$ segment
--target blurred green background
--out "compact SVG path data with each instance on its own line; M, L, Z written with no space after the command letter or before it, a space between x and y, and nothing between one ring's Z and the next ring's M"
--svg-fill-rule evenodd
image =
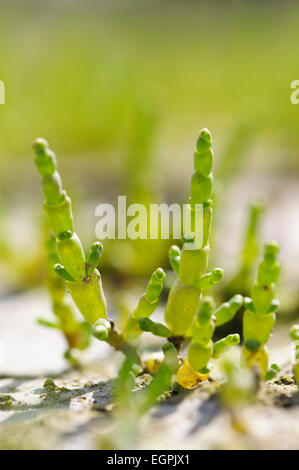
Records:
M0 1L0 78L6 85L6 104L0 106L0 198L3 209L3 225L17 251L33 244L35 249L40 242L31 225L38 224L42 198L38 178L32 164L31 141L38 136L45 137L57 153L65 184L84 214L88 213L93 225L80 224L87 240L94 238L94 202L112 202L116 194L128 194L132 200L181 202L187 196L192 164L192 155L197 132L201 127L209 127L215 138L215 162L216 188L223 208L229 208L228 197L235 198L232 183L239 180L244 206L262 191L275 198L273 187L282 192L291 184L293 199L298 195L297 176L299 165L299 138L298 127L299 107L290 103L290 82L299 78L298 3L289 1L214 1L78 1ZM285 224L278 217L283 206L279 206L270 228ZM241 241L244 218L235 224ZM251 177L243 184L244 174ZM295 240L288 246L291 253ZM272 178L268 192L268 178ZM127 260L133 257L128 251Z
M111 152L114 160L121 159L134 112L146 94L152 95L151 103L163 122L160 134L162 150L172 162L179 149L191 150L196 132L202 126L211 127L219 143L239 120L252 121L265 136L269 156L276 152L278 145L284 148L284 157L290 149L292 153L284 165L291 166L298 161L298 108L290 103L290 82L298 77L299 56L298 31L298 6L291 2L261 2L129 1L29 1L23 2L1 1L0 32L1 78L6 84L6 105L0 108L1 166L6 166L8 158L24 158L30 151L30 142L37 135L45 135L64 155L81 156L93 155L106 161Z

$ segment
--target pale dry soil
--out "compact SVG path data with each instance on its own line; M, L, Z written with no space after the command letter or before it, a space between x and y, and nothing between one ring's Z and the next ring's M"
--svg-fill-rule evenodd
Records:
M115 376L122 356L114 354L108 346L95 341L90 349L82 357L83 367L79 369L70 369L62 357L65 345L58 331L45 329L36 324L36 318L42 315L50 317L49 303L46 295L40 291L2 299L0 306L0 449L95 449L109 447L171 449L213 449L217 448L234 449L243 448L256 449L299 449L299 399L296 388L290 378L290 344L288 340L288 327L277 329L271 340L272 361L278 361L283 367L281 380L276 379L261 388L255 401L236 414L245 429L242 433L232 427L230 412L221 408L218 397L219 383L215 371L214 381L202 383L197 389L163 397L160 404L134 426L127 429L125 424L115 420L117 412L112 395ZM135 394L148 383L149 376L140 376L137 382Z

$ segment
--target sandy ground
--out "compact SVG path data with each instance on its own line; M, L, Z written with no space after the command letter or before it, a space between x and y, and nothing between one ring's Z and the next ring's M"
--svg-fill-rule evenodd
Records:
M92 449L107 446L106 433L115 426L120 434L119 422L112 419L115 413L112 395L113 381L121 356L114 354L108 346L95 341L89 351L81 357L84 365L81 370L70 370L62 356L65 347L63 339L57 331L44 328L36 324L36 317L50 315L48 298L41 290L4 299L0 304L0 343L1 347L0 382L0 449L28 448L39 449ZM198 389L179 393L167 398L140 421L132 433L113 445L126 448L185 449L243 448L258 449L299 449L299 401L294 384L270 383L262 387L255 402L238 414L240 420L245 423L247 430L243 434L234 430L231 425L230 412L221 408L216 391L218 387L214 382L204 382ZM283 359L283 376L290 373L290 344L288 340L288 327L274 333L270 343L272 361ZM44 382L51 377L57 388L50 382Z

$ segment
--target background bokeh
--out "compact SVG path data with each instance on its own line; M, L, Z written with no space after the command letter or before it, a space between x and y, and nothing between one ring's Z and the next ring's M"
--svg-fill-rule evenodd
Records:
M284 290L289 301L289 290L297 297L296 286L299 281L298 206L299 135L298 130L299 107L290 103L290 82L298 78L299 53L298 32L298 2L260 1L245 2L227 1L84 1L0 1L0 78L6 84L6 104L0 106L1 255L3 262L0 290L5 294L40 282L43 238L40 183L32 162L31 141L38 136L45 137L57 153L65 185L73 197L80 234L86 242L94 239L94 207L101 202L114 202L117 194L127 194L131 201L152 201L183 202L187 196L194 144L199 128L208 127L214 134L216 190L215 234L214 247L215 259L232 275L238 264L248 204L259 195L266 200L267 209L262 224L261 241L275 236L281 243L284 266ZM157 262L167 263L161 253L168 249L156 242L146 260L144 245L137 249L116 242L106 249L103 261L116 283L127 277L147 274Z

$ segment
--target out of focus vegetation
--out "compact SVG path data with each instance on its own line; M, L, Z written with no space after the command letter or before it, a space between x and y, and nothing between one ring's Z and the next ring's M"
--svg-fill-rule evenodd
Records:
M146 97L146 106L154 106L164 124L161 130L161 152L168 159L178 155L181 148L189 149L192 135L203 126L208 126L225 140L224 133L235 128L236 124L243 121L259 130L270 145L268 152L272 159L279 146L284 146L283 159L292 149L292 156L286 161L289 167L296 163L298 139L298 109L290 103L290 82L298 77L298 20L299 6L294 2L211 2L101 1L1 1L0 32L1 79L6 83L6 105L0 108L1 167L5 166L9 157L25 158L31 141L37 135L44 135L51 141L57 142L60 150L73 157L92 154L104 162L111 153L115 165L124 157L129 131L134 122L134 114L141 101Z
M298 23L299 5L295 2L262 1L258 2L160 1L30 0L25 2L0 0L0 78L6 85L6 104L0 106L0 205L3 209L3 217L0 227L1 259L5 256L12 274L21 273L19 252L29 256L29 270L24 266L25 280L40 279L41 231L33 229L32 220L38 221L40 207L35 193L40 190L31 163L31 141L41 135L56 147L67 187L72 187L75 203L82 201L79 214L83 214L84 240L94 239L94 202L115 202L117 194L126 194L129 202L182 202L187 189L188 176L192 169L192 143L200 127L209 127L216 137L215 146L216 205L219 214L225 206L231 182L240 172L254 174L289 174L298 170L299 135L297 131L299 107L290 103L290 82L298 77ZM117 241L105 244L103 260L122 274L147 274L154 268L143 253L148 250L154 267L168 249L156 241L145 251L143 241ZM24 239L34 244L35 258L32 270L32 246L24 248ZM9 248L13 243L16 260L10 259Z

